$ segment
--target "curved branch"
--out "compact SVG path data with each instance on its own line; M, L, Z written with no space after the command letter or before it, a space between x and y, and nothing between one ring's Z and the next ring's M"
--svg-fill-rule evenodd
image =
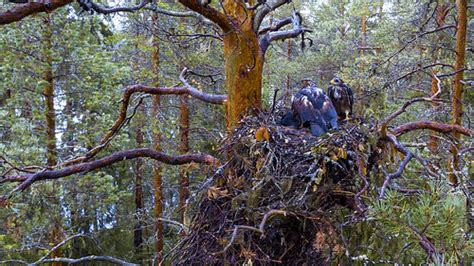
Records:
M292 38L296 37L305 31L306 30L302 28L300 15L295 12L293 12L292 17L288 19L290 19L293 26L293 28L288 30L274 31L270 31L265 34L266 35L261 36L259 41L263 52L265 53L265 52L272 41L283 40L288 38ZM284 26L285 25L290 24L288 23L284 24L280 28ZM285 21L286 23L286 20L282 20Z
M150 87L142 85L133 85L128 87L124 90L121 102L122 102L118 117L112 126L102 138L97 146L93 148L83 155L67 161L57 166L67 166L83 162L95 156L99 151L103 149L123 125L123 124L127 118L127 112L132 94L140 92L155 95L189 95L207 103L218 104L223 104L227 97L226 95L208 94L189 86L183 87Z
M254 20L253 25L253 31L257 33L263 20L267 14L283 5L291 2L291 0L271 0L266 2L257 9Z
M263 28L258 32L259 35L264 34L270 31L276 31L285 26L292 23L292 19L291 17L287 17L287 18L280 20L275 20L273 24Z
M32 2L24 4L16 4L13 8L6 11L0 13L0 25L9 24L20 20L30 15L43 12L51 12L56 9L72 3L75 0L51 0L49 1L44 1L43 3L39 2Z
M442 133L449 133L456 132L467 136L474 137L474 131L470 129L457 125L440 123L436 122L428 121L413 121L415 122L410 122L397 127L393 131L396 136L399 136L411 131L424 129L428 129L436 131Z
M103 14L109 14L119 12L133 12L141 9L147 4L151 1L149 0L140 0L142 1L138 4L134 6L126 7L110 7L101 5L93 2L89 2L90 6L91 9L98 13Z
M140 148L117 152L103 158L94 161L82 163L56 170L50 170L24 175L14 177L4 177L8 179L17 181L21 181L23 182L5 197L7 198L13 193L17 191L23 191L37 181L57 179L79 173L95 170L124 160L128 160L143 157L150 158L171 165L179 165L193 162L214 165L218 165L218 161L214 156L203 154L188 154L172 156L152 149L144 148Z
M232 29L232 25L230 21L225 14L213 8L208 5L202 5L199 0L179 0L179 2L188 8L200 14L206 18L217 24L224 32L228 32Z
M68 242L74 239L81 237L87 238L91 238L91 237L84 234L75 234L77 235L73 235L65 239L59 243L50 250L49 250L47 254L42 257L34 263L33 264L33 265L41 263L56 250L67 243Z

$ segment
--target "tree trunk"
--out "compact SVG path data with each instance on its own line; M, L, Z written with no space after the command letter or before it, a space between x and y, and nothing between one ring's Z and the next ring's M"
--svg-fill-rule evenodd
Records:
M181 154L185 154L189 152L189 110L187 104L186 95L180 95L180 124L179 128L180 140L179 150ZM184 224L188 225L186 217L187 213L187 207L186 202L189 196L189 178L187 169L184 165L180 168L180 172L179 183L180 183L179 190L179 202L178 206L179 214L179 221ZM184 236L184 234L181 235Z
M137 158L135 164L135 215L136 223L134 229L134 245L136 257L141 261L142 257L143 241L143 219L144 209L142 184L143 174L142 168L143 164L143 159ZM141 117L137 119L136 132L136 143L138 148L142 148L144 140L142 129L144 126L143 118ZM143 106L140 106L139 115L143 114L145 110L144 110Z
M43 89L43 94L45 101L45 116L46 156L48 166L54 166L57 162L57 148L55 132L56 128L56 122L54 104L54 82L52 64L53 66L52 53L53 50L52 45L52 19L50 14L46 15L43 35L44 47L44 59L46 63L46 67L43 74L43 79L46 83ZM61 241L61 233L60 213L53 216L53 227L51 233L51 242L54 246ZM53 182L52 186L51 197L53 200L54 207L59 206L59 202L56 196L56 182ZM61 257L62 253L60 249L56 249L52 254L52 257ZM62 264L58 262L53 262L52 266L58 266Z
M291 97L290 78L290 74L287 74L286 78L286 82L285 99L285 106L289 106L290 104ZM292 47L293 41L290 39L288 39L287 42L288 46L287 47L287 58L289 64L291 61Z
M260 46L257 34L253 31L252 27L254 12L241 7L240 1L225 0L223 4L228 16L235 21L233 25L238 25L238 29L224 33L224 52L225 64L226 86L228 98L227 107L227 123L229 130L237 125L242 117L244 117L248 112L261 108L261 95L264 54Z
M457 0L456 3L458 16L458 20L456 36L456 46L455 50L456 52L455 71L460 71L455 73L453 90L451 98L452 112L452 124L461 125L463 112L463 86L462 81L464 77L464 71L461 71L465 66L466 35L467 27L467 0ZM459 184L455 172L458 168L459 160L457 153L461 145L456 144L451 146L451 151L453 155L453 160L449 162L449 167L450 173L448 177L449 182L453 185ZM452 134L455 139L459 140L460 134L456 132Z
M154 202L154 208L153 213L155 229L155 241L156 253L154 260L155 265L159 265L163 257L163 248L164 244L163 237L163 224L161 220L163 213L163 197L162 174L161 164L155 161L153 171L153 180ZM158 128L158 118L160 106L160 95L153 96L152 111L154 122L153 121L154 127L153 144L156 151L161 151L161 139ZM154 33L153 35L152 48L152 69L154 77L153 80L153 86L159 86L160 81L159 78L159 66L160 62L159 58L159 44L158 39ZM152 28L153 34L156 30L158 25L158 17L156 13L153 13L152 18Z
M440 4L436 7L436 22L438 28L444 26L447 13L449 5L446 3ZM442 36L440 33L435 39L434 44L434 48L432 54L433 63L436 63L440 55L440 50L441 50L439 45L442 41ZM428 145L427 145L431 152L436 153L438 152L438 138L433 130L429 136ZM434 77L438 72L434 70L432 72L431 93L432 95L436 94L438 90L438 86L441 86L441 84L438 84L438 80ZM437 110L439 106L439 103L433 101L432 108L433 114L436 114Z

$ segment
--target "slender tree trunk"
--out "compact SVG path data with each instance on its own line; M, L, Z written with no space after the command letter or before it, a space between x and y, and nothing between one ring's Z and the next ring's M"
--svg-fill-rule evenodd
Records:
M44 57L46 64L46 68L43 74L43 78L46 82L42 92L45 100L45 104L46 154L47 162L48 166L54 166L57 162L57 148L55 132L56 128L56 122L54 104L54 82L52 64L53 66L52 53L53 50L52 45L52 19L51 14L47 14L46 16L43 35L43 40L45 45L44 50ZM61 241L61 231L60 214L55 214L53 217L53 227L51 233L51 242L55 245ZM59 206L59 201L56 197L57 188L56 187L56 182L53 182L52 194L52 198L54 198L54 204ZM62 253L59 248L52 253L52 257L61 257ZM59 262L53 262L52 266L61 265Z
M181 154L185 154L189 152L189 110L187 102L187 95L181 95L180 98L180 124L179 128L180 140L179 150ZM180 167L180 173L179 184L180 182L179 191L179 202L178 206L179 214L179 221L182 223L187 225L187 207L186 202L189 196L189 179L188 172L186 167ZM184 234L181 235L184 236Z
M449 5L446 3L440 3L436 8L436 18L435 16L437 27L441 27L444 26L447 13ZM440 33L436 38L433 44L435 47L432 53L433 63L436 63L440 55L440 50L441 50L439 45L442 41L442 36ZM429 135L428 145L427 145L431 152L436 153L438 152L438 138L435 132L431 132L430 137ZM441 86L441 84L438 84L438 80L435 77L438 71L434 70L432 72L431 93L433 96L438 90L438 86ZM434 114L435 114L439 106L439 103L433 101L432 106L432 110Z
M259 43L258 37L252 28L254 12L241 7L240 1L229 0L225 0L223 4L225 9L235 22L239 29L224 33L224 50L225 66L226 84L228 99L227 108L228 128L230 129L238 125L240 119L253 109L261 109L261 95L264 55Z
M135 164L135 215L136 223L134 229L134 245L136 257L140 260L142 259L143 239L143 225L144 209L142 184L143 174L143 159L137 158ZM144 147L143 146L144 139L142 129L144 125L143 117L140 117L137 119L136 132L136 143L138 148ZM144 110L143 106L140 106L139 115L142 116L145 110Z
M154 201L154 209L153 213L155 229L155 240L156 254L154 259L155 265L159 265L163 257L163 248L164 244L163 233L163 224L161 220L159 220L163 215L163 194L162 173L161 164L156 161L153 170L153 179ZM161 151L161 137L157 125L160 106L160 96L153 96L152 110L154 121L154 125L153 136L154 142L153 144L156 151ZM155 34L153 34L152 51L152 68L154 77L153 82L153 86L159 86L160 82L159 77L159 69L160 61L159 52L160 52L158 39ZM158 25L158 17L156 13L153 13L152 18L152 31L155 33Z
M455 71L458 71L454 77L454 84L451 97L452 113L452 124L461 125L463 112L463 86L462 81L464 77L464 71L460 71L465 67L466 33L467 29L467 0L457 0L456 3L458 16L458 20L456 36L456 46L455 50L456 52ZM457 175L456 177L455 171L457 171L459 162L458 151L461 145L457 144L451 146L451 151L453 156L453 160L449 162L449 168L450 172L448 178L450 183L454 185L458 185ZM452 134L456 140L460 140L460 134L456 132Z
M286 103L284 103L289 105L290 98L291 99L290 94L291 96L290 85L290 74L287 74L286 79L286 84L285 97ZM290 62L291 62L292 47L293 41L290 39L288 39L287 42L288 46L287 47L287 61Z

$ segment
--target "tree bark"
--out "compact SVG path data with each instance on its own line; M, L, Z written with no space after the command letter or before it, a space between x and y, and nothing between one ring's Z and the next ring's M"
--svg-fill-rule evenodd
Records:
M181 154L185 154L189 152L189 109L187 103L186 96L182 95L180 98L180 124L179 128L180 140L179 151ZM186 202L189 196L189 179L188 172L186 167L181 167L180 170L179 184L180 182L179 191L179 205L178 203L179 221L184 224L188 225L186 221L187 210L187 206ZM184 237L184 231L182 235Z
M55 133L56 129L56 123L54 103L54 86L53 71L52 67L53 63L52 52L53 52L52 43L52 18L51 14L47 14L45 20L43 35L44 49L44 58L46 65L43 75L43 80L46 81L43 91L45 110L45 125L46 147L46 157L48 166L52 166L56 165L57 159L57 146ZM59 214L53 215L53 221L50 241L54 244L61 242L61 226ZM57 191L55 181L52 185L51 197L53 200L53 207L59 206L59 202L56 196ZM52 257L62 257L62 251L58 248L52 253ZM52 266L59 266L62 264L58 262L53 262Z
M136 223L134 229L134 242L135 253L140 262L142 258L143 242L143 230L144 206L142 185L143 173L142 167L143 165L143 159L138 158L135 163L135 199L135 215ZM143 147L144 139L142 129L144 126L143 118L141 116L137 121L135 136L137 147L139 148ZM144 113L144 109L141 105L139 113L142 114Z
M160 219L163 215L163 201L164 197L163 193L162 170L160 162L155 162L153 169L153 180L154 202L154 208L153 212L155 232L155 243L156 253L154 260L155 265L159 265L163 258L163 248L164 244L163 233L163 224ZM160 83L159 74L160 56L159 41L156 33L158 26L158 17L156 13L152 13L152 29L153 33L152 46L152 69L154 77L153 78L153 86L158 87ZM158 123L160 104L161 100L159 95L153 96L152 109L153 123L154 127L153 132L153 143L155 151L161 152L161 137L159 131Z
M462 81L464 77L464 71L461 70L465 67L466 34L467 28L467 0L457 0L456 2L458 18L456 37L456 45L455 50L456 52L455 71L460 71L455 74L451 101L452 109L452 124L461 126L463 111L463 86ZM458 169L459 159L457 154L460 147L459 143L451 146L451 152L453 156L453 160L448 162L449 171L448 180L453 185L458 185L458 180L455 172ZM460 134L457 132L453 132L452 135L456 140L460 140Z
M225 0L222 4L233 22L233 26L239 28L224 33L224 50L225 66L226 86L228 98L227 107L227 123L229 130L238 125L240 119L250 112L261 108L261 95L264 54L259 44L259 40L257 35L253 30L254 11L243 8L239 1L229 0Z
M446 3L440 3L436 8L436 15L435 19L438 28L444 26L447 13L449 5ZM433 63L436 63L439 57L440 53L441 47L439 46L443 38L441 34L435 37L434 44L435 48L433 50L432 55ZM431 152L436 153L438 152L438 138L434 132L429 136L428 144L427 145ZM431 85L431 94L434 95L438 92L438 86L442 86L441 85L436 77L437 71L433 70L431 75L433 75ZM435 115L439 106L439 103L433 100L432 105L432 111Z

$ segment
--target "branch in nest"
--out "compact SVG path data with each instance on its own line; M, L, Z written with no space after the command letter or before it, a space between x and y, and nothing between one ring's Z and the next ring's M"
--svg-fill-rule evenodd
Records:
M263 238L265 233L264 228L268 219L273 215L282 215L287 216L288 212L281 210L269 210L264 216L258 228L252 226L242 225L237 225L235 226L230 240L223 250L215 253L213 253L213 255L217 255L225 253L234 243L236 240L239 230L245 229L246 230L251 230L260 233Z

